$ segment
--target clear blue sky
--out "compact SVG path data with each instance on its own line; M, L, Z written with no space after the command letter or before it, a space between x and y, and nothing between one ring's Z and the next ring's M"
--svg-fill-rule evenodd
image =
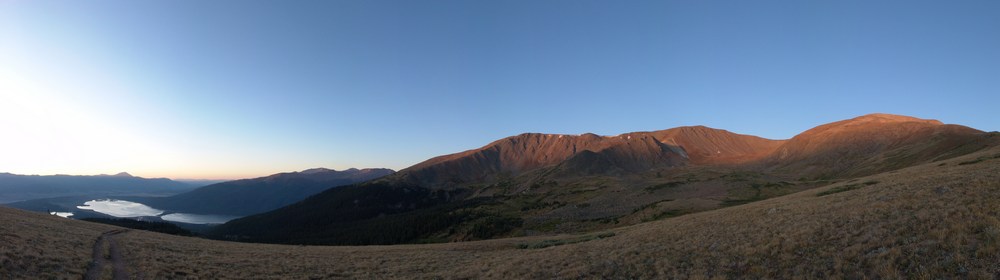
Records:
M64 173L83 174L128 171L146 177L237 178L315 167L378 167L403 168L434 156L478 147L496 139L525 132L616 134L689 125L703 125L783 140L816 125L874 112L903 114L990 130L1000 130L1000 1L468 1L0 1L0 155L0 172L39 174Z

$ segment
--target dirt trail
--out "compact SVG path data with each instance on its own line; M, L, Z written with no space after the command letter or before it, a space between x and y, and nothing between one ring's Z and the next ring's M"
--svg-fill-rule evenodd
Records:
M92 254L93 261L90 264L84 277L85 280L93 280L102 279L101 275L106 265L110 262L112 270L112 279L119 280L130 279L124 259L117 241L113 236L130 231L125 229L119 229L102 233L97 239L94 244Z

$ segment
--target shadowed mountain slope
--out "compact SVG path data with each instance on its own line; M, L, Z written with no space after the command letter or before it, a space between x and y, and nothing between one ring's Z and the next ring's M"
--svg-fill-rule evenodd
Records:
M155 198L138 198L134 199L156 208L171 211L188 213L207 214L234 215L241 216L270 211L301 200L330 188L371 180L394 173L391 169L350 169L342 171L320 168L297 172L281 173L259 178L230 181L206 186L184 193L169 197Z

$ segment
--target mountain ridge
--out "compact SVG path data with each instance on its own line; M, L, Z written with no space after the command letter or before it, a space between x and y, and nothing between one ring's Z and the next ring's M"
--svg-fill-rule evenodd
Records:
M805 131L790 139L775 151L765 162L777 169L822 169L815 172L807 171L805 175L826 177L837 176L842 173L850 175L868 175L884 171L889 167L866 167L864 163L873 164L873 158L889 157L895 154L910 157L902 161L909 161L904 165L912 165L919 162L937 159L939 155L949 150L966 145L973 145L985 132L959 125L945 124L937 120L923 119L906 116L877 113L821 125Z
M591 133L576 135L531 133L525 133L496 140L482 147L452 154L435 157L401 170L396 176L410 177L403 180L413 183L450 186L468 181L488 179L492 174L507 172L515 175L535 169L554 166L569 160L579 153L585 151L592 152L597 158L585 154L586 160L601 160L613 166L605 169L620 169L624 171L640 171L658 167L680 166L690 164L739 164L758 159L779 146L785 140L774 140L701 126L687 126L648 132L633 132L612 136L601 136ZM568 163L572 166L590 164L582 163ZM452 181L440 181L442 177Z
M105 175L24 175L9 173L0 173L0 203L4 203L62 196L96 196L131 195L172 195L196 188L196 186L185 183L164 178L146 178L133 176Z
M576 135L533 133L525 133L500 139L479 148L435 157L401 170L394 177L405 177L401 181L449 188L471 181L492 180L498 174L504 173L513 176L536 169L555 166L565 162L567 166L578 166L596 172L615 170L634 172L657 167L671 167L687 165L735 166L743 165L770 166L781 165L783 161L808 160L808 153L830 153L853 148L838 146L834 142L842 142L872 150L865 153L874 153L878 148L870 145L897 146L920 141L920 137L936 135L961 139L947 139L953 142L972 142L976 136L985 132L959 125L945 124L939 121L884 113L875 113L821 125L805 131L789 139L775 140L703 126L686 126L654 131L631 132L612 136L601 136L591 133ZM600 170L586 167L594 164L578 161L601 161L605 167ZM859 143L858 138L875 138L874 143ZM590 151L573 162L567 162L583 151ZM652 145L651 140L663 145ZM823 148L811 147L817 143Z
M380 168L350 169L339 171L323 168L314 168L296 172L284 172L256 178L227 181L202 187L183 193L168 197L146 198L134 198L134 199L159 209L186 213L235 215L240 216L254 214L271 210L299 201L330 188L371 180L394 173L391 169Z
M566 233L607 228L737 205L797 192L860 176L956 157L997 145L1000 138L971 128L897 115L871 114L847 120L820 125L787 140L773 140L700 126L681 127L658 131L626 133L614 136L526 133L500 139L479 148L432 158L386 177L322 192L306 200L269 212L234 220L217 228L214 236L239 236L238 240L250 241L353 245L406 243L424 239L461 241L537 233ZM399 225L412 225L412 229L402 229Z
M868 278L989 278L996 276L1000 247L997 242L999 222L995 214L1000 210L1000 150L997 146L971 154L870 176L855 178L772 199L634 225L568 235L539 235L470 242L387 246L317 246L258 244L223 242L134 230L117 237L128 258L144 264L129 271L142 275L176 277L179 270L189 277L210 278L220 275L237 278L284 277L309 278L447 278L652 278ZM94 250L89 246L104 233L122 228L0 207L0 220L19 226L0 228L0 240L9 250L0 273L15 278L73 278L85 272ZM282 259L287 267L249 265L272 259ZM993 132L989 138L1000 139L1000 133Z

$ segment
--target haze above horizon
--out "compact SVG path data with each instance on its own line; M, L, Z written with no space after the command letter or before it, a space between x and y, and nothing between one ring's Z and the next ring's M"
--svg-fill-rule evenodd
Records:
M609 135L699 125L781 140L818 125L877 112L940 120L988 131L1000 130L1000 31L1000 1L641 1L624 3L608 1L112 1L0 1L0 171L21 174L112 174L124 171L143 177L237 179L312 168L386 167L398 170L432 157L476 148L497 139L526 132Z

